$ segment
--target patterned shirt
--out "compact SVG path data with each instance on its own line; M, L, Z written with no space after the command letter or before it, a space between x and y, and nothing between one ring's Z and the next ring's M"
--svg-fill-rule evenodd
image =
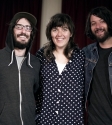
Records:
M56 64L55 59L50 62L46 60L43 56L43 51L41 48L36 54L37 58L39 58L41 63L40 80L40 90L38 94L38 99L36 111L37 115L36 121L37 125L83 125L84 123L84 112L83 114L84 108L84 54L82 50L75 49L72 54L72 56L71 58L64 68L61 74L59 74L58 68Z

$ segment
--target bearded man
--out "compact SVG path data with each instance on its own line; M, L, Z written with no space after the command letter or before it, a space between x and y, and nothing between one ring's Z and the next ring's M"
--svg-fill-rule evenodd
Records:
M85 32L86 30L86 35L93 40L97 41L96 42L91 44L86 47L82 48L84 49L86 58L85 63L85 96L86 104L88 101L88 107L86 107L88 115L88 125L112 125L112 13L111 11L104 7L99 7L92 9L88 16L86 24Z
M40 63L39 61L34 55L30 54L31 47L35 36L36 30L36 25L37 21L35 17L31 14L26 12L20 12L16 14L15 14L13 18L10 23L9 28L7 35L6 42L6 47L5 47L1 50L0 51L0 125L35 125L35 114L36 104L35 106L36 95L39 85L39 75Z

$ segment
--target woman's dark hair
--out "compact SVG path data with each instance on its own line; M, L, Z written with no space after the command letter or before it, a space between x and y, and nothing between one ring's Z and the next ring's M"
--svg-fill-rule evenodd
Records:
M55 45L52 40L51 34L51 30L56 27L60 27L66 25L67 25L67 26L70 31L70 32L72 35L69 40L68 44L65 49L64 51L64 55L69 59L70 59L70 53L73 49L77 47L77 46L74 41L75 31L75 27L73 22L69 15L61 13L57 13L59 14L56 14L53 16L51 18L48 24L47 23L46 32L46 36L49 41L50 42L46 43L44 47L45 47L44 51L44 55L49 61L53 59L54 58L53 54L53 50L57 49L55 47Z
M91 24L90 20L91 16L92 15L96 16L104 20L107 24L109 33L110 33L111 36L112 34L112 12L105 7L101 6L103 7L98 7L91 10L91 11L88 15L88 17L86 23L85 32L87 36L93 40L95 39L95 38L91 30Z

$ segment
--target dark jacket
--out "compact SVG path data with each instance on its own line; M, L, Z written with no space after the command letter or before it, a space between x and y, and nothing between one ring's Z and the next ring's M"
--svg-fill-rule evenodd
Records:
M39 86L39 74L40 64L38 59L34 56L29 53L30 47L28 50L25 57L24 56L24 61L22 62L21 67L22 68L18 69L17 63L14 51L13 43L12 30L9 28L6 41L6 47L1 50L0 51L0 125L35 125L35 100L36 96L35 95Z
M90 88L91 83L93 75L93 71L98 61L99 57L98 52L97 43L95 43L88 45L88 46L83 48L83 49L85 52L86 59L85 62L85 95L86 101L87 103L87 99ZM111 52L108 58L108 62L109 76L110 83L111 93L112 95L112 54Z

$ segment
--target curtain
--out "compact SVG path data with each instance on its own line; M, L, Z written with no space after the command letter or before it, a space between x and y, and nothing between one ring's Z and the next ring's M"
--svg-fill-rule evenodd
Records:
M2 49L5 45L5 41L8 29L8 25L13 17L17 12L28 12L34 15L37 19L37 26L36 24L37 31L36 35L32 48L31 53L34 54L36 53L37 49L39 49L40 43L40 30L41 16L42 0L3 0L1 1L0 2L0 49Z

